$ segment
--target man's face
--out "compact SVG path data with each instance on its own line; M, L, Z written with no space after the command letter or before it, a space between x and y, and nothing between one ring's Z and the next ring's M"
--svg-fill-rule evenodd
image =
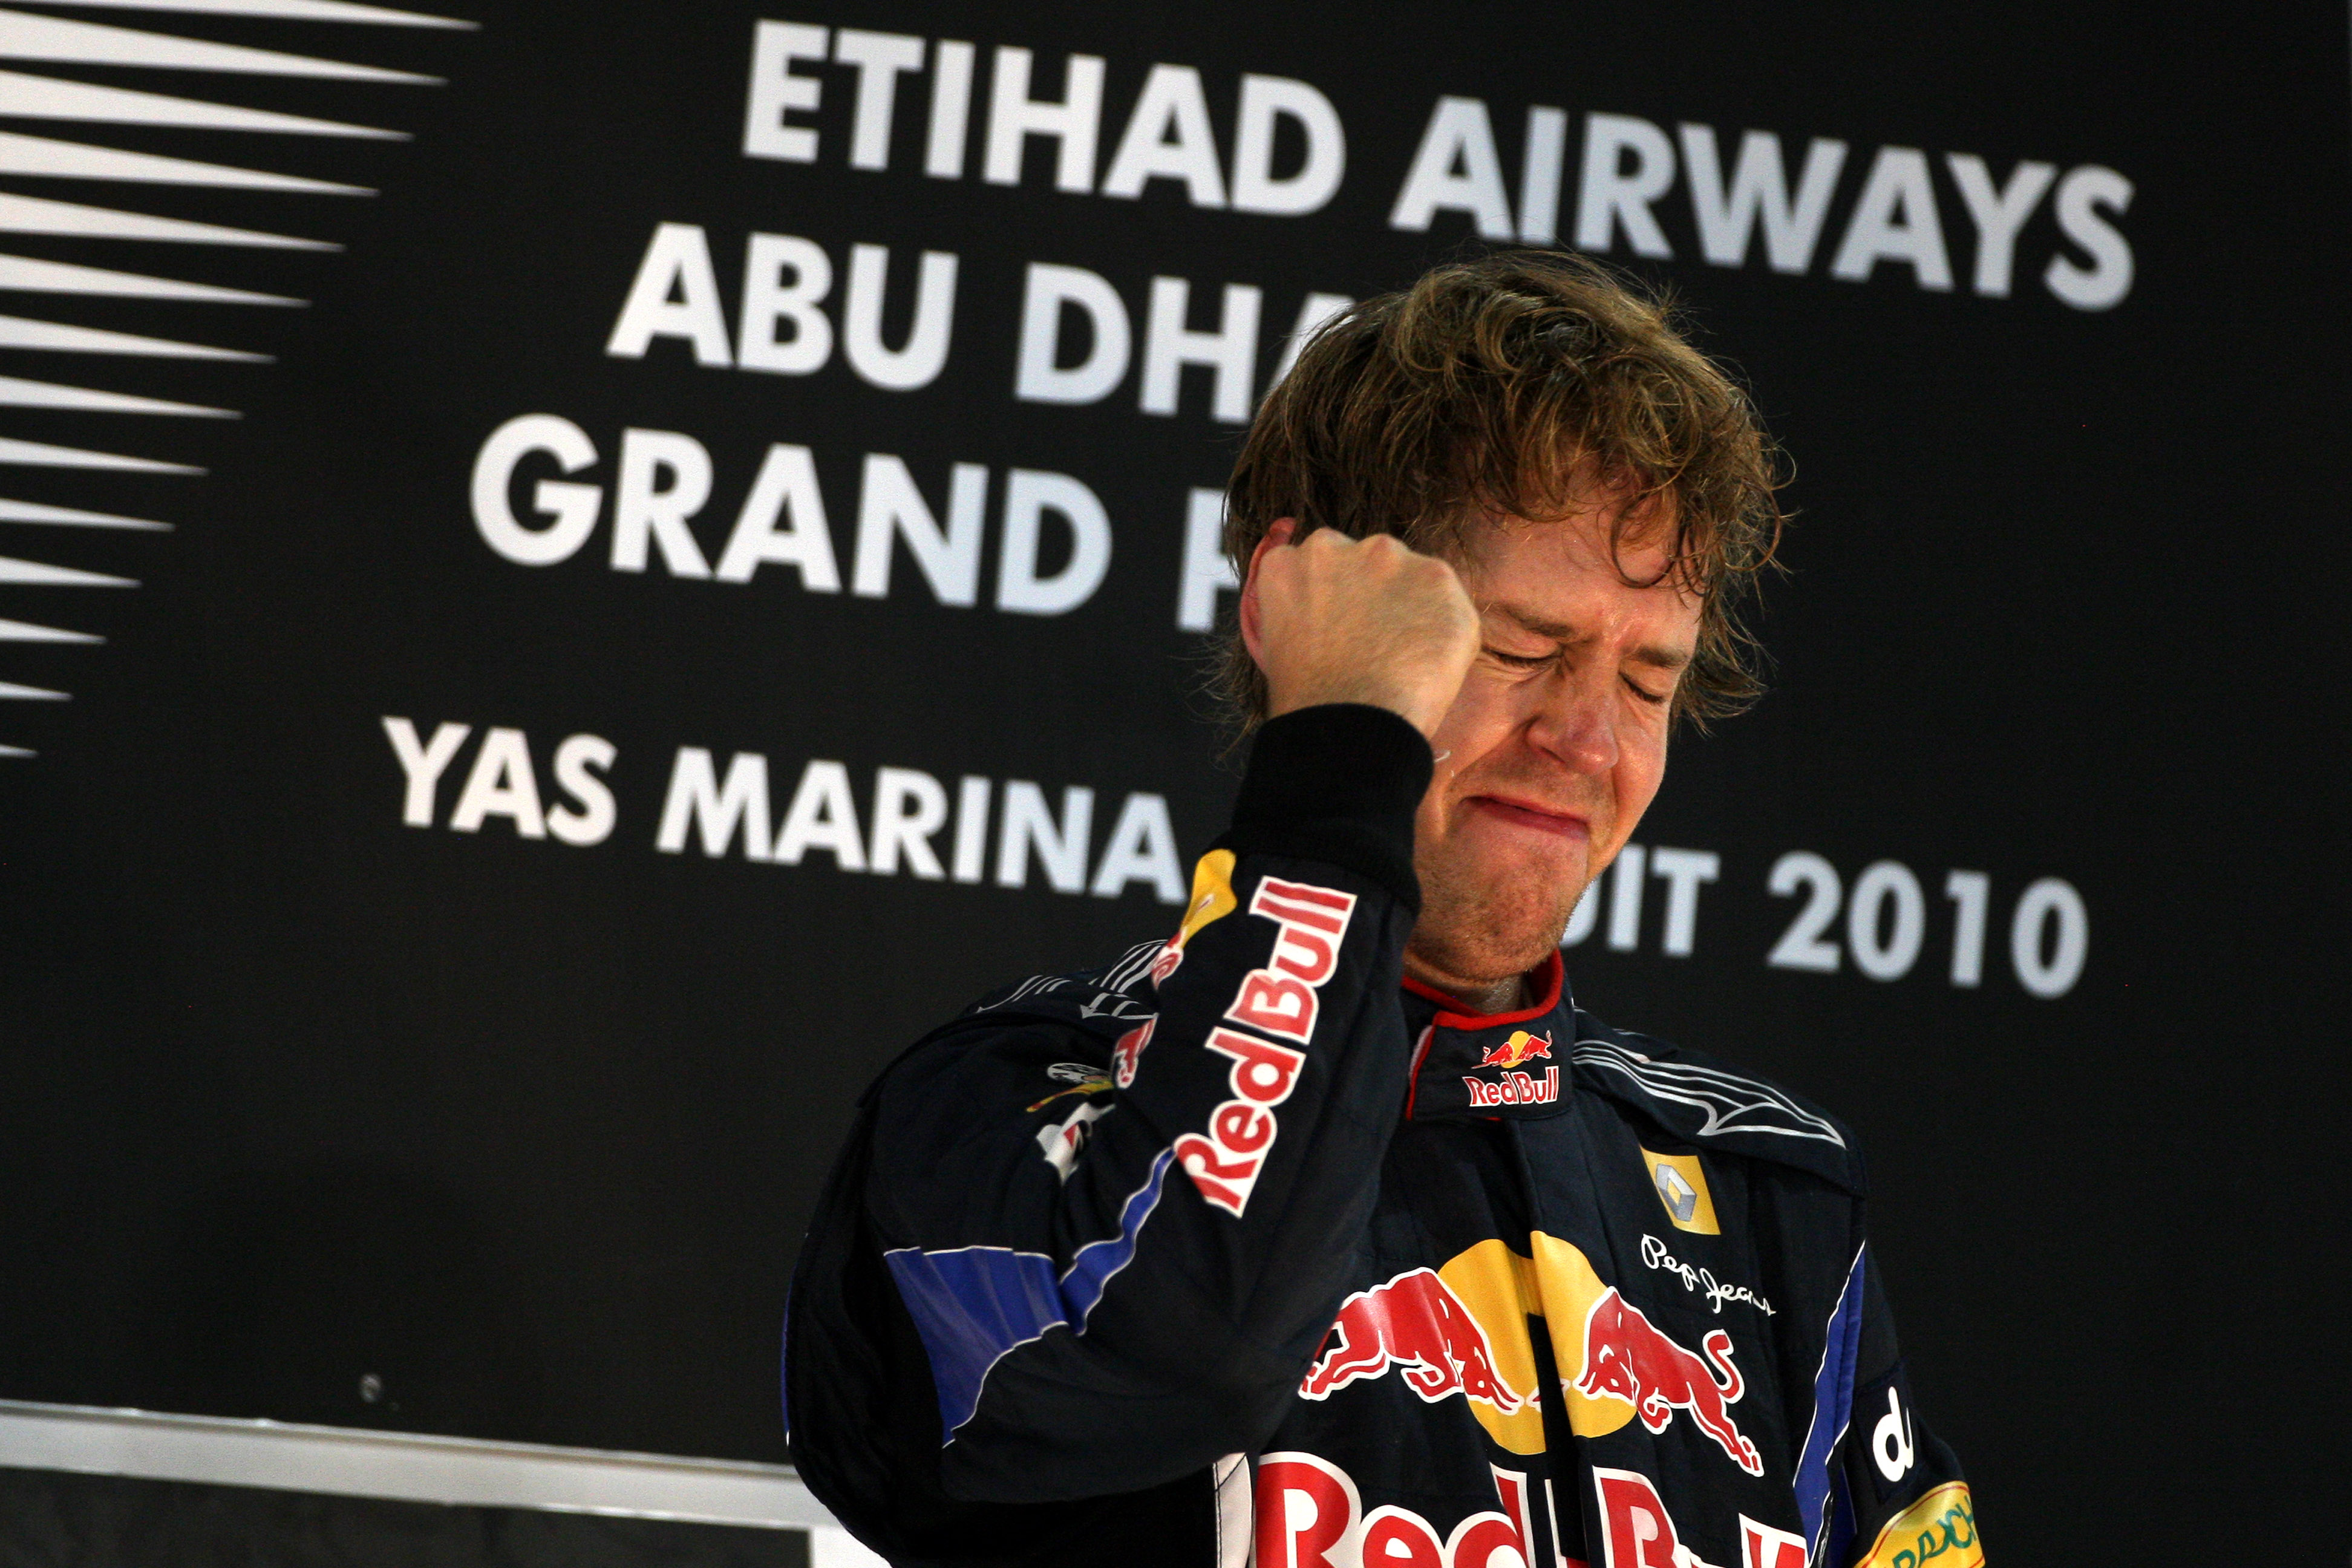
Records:
M1457 568L1481 616L1482 649L1432 742L1440 761L1416 818L1416 863L1424 905L1409 946L1409 967L1431 982L1488 986L1528 971L1554 949L1577 899L1624 846L1663 782L1672 694L1695 649L1700 603L1669 581L1654 583L1666 563L1664 546L1635 529L1612 558L1609 512L1594 507L1556 522L1500 521L1474 529Z

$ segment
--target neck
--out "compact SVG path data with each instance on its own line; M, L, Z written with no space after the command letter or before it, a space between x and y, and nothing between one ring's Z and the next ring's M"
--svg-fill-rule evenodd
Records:
M1525 975L1513 975L1501 980L1482 981L1449 974L1422 961L1408 949L1404 961L1404 971L1415 980L1459 1002L1466 1013L1475 1016L1490 1016L1517 1010L1529 1002L1529 989Z

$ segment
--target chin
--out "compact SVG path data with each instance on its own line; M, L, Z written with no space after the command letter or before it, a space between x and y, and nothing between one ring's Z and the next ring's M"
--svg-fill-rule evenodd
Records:
M1461 981L1492 984L1524 974L1541 963L1557 947L1574 900L1562 892L1574 882L1497 890L1490 885L1474 889L1450 885L1446 879L1423 875L1423 909L1412 932L1412 946L1423 962Z

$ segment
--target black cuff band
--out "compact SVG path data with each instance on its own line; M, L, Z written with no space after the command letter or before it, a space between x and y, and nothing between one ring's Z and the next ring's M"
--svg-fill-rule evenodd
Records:
M1389 709L1362 704L1330 704L1299 710L1270 721L1259 731L1224 844L1237 853L1264 852L1326 861L1380 880L1411 910L1418 912L1421 896L1412 867L1414 814L1433 778L1433 762L1429 743L1412 724Z

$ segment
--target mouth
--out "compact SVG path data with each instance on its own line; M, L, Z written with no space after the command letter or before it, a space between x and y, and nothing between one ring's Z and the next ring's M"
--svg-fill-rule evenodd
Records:
M1565 839L1590 841L1589 819L1580 814L1561 810L1522 799L1488 795L1472 796L1466 804L1480 812L1505 824Z

